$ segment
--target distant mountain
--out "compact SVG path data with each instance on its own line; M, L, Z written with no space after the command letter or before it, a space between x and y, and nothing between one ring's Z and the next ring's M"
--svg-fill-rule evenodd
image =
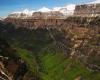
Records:
M46 7L44 7L35 11L30 11L27 9L24 10L20 12L14 12L8 15L9 18L34 18L35 15L35 18L40 17L38 16L45 18L50 17L48 18L52 17L59 18L63 18L63 16L68 16L66 15L70 16L68 15L73 15L75 9L75 5L73 4L69 4L71 5L68 5L64 7L55 7L52 9L50 9ZM46 15L46 17L43 17L43 15ZM37 15L37 16L36 17L36 15Z

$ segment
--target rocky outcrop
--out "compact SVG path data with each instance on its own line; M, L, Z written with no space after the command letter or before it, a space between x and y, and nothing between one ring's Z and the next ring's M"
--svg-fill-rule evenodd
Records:
M23 61L25 60L23 60L17 56L17 52L16 55L14 53L16 52L14 51L13 50L10 46L9 47L5 40L1 39L0 40L0 80L22 80L22 79L28 70L27 67L26 63ZM12 55L14 56L11 56Z
M0 80L12 80L11 75L10 77L6 70L2 61L0 61Z
M86 17L90 16L92 17L96 16L100 16L100 4L86 4L82 5L77 5L74 12L74 15L79 16L88 16Z

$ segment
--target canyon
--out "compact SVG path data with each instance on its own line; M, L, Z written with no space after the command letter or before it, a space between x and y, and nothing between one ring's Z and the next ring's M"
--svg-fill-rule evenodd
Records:
M10 80L99 80L100 78L100 18L100 14L99 10L100 8L100 4L89 4L85 5L78 5L75 7L74 14L70 16L65 16L58 12L54 15L48 17L48 13L37 12L33 13L32 17L26 17L26 15L22 13L20 17L15 17L18 15L12 14L5 19L0 21L0 56L1 54L0 61L0 79L5 80L3 79Z

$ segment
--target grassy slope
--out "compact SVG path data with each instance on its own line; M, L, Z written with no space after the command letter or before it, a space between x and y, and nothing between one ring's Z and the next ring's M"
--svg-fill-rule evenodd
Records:
M42 80L74 80L76 77L81 76L87 80L98 80L100 79L99 75L100 77L100 73L95 73L91 72L88 70L86 68L81 62L77 60L67 59L66 60L65 56L60 53L53 54L51 53L49 54L48 54L44 56L40 57L43 70L42 76L40 76L44 79Z
M44 50L39 53L38 56L36 56L40 62L37 62L36 64L36 60L35 56L30 56L29 52L27 50L23 49L17 49L21 58L25 60L29 67L29 68L33 73L34 74L35 74L41 78L41 80L73 80L78 77L80 76L84 78L86 80L99 80L100 78L100 73L98 72L91 72L88 70L86 68L77 58L75 59L70 59L66 58L66 56L64 54L60 53L53 52L47 49ZM40 67L40 68L38 72L39 74L34 73L34 71L36 71L38 67L39 65Z

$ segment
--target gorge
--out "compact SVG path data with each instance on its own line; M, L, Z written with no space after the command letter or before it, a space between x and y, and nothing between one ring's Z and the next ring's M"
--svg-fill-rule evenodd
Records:
M50 18L40 17L44 15L38 12L39 16L35 18L24 17L17 17L19 18L13 17L9 17L9 16L5 19L0 21L0 72L0 79L4 80L99 80L100 78L100 14L99 10L100 8L100 4L97 4L95 11L95 12L92 13L94 5L95 4L90 4L92 5L80 5L76 6L74 13L74 15L68 16L63 19L60 15L60 19L58 15L49 17Z

